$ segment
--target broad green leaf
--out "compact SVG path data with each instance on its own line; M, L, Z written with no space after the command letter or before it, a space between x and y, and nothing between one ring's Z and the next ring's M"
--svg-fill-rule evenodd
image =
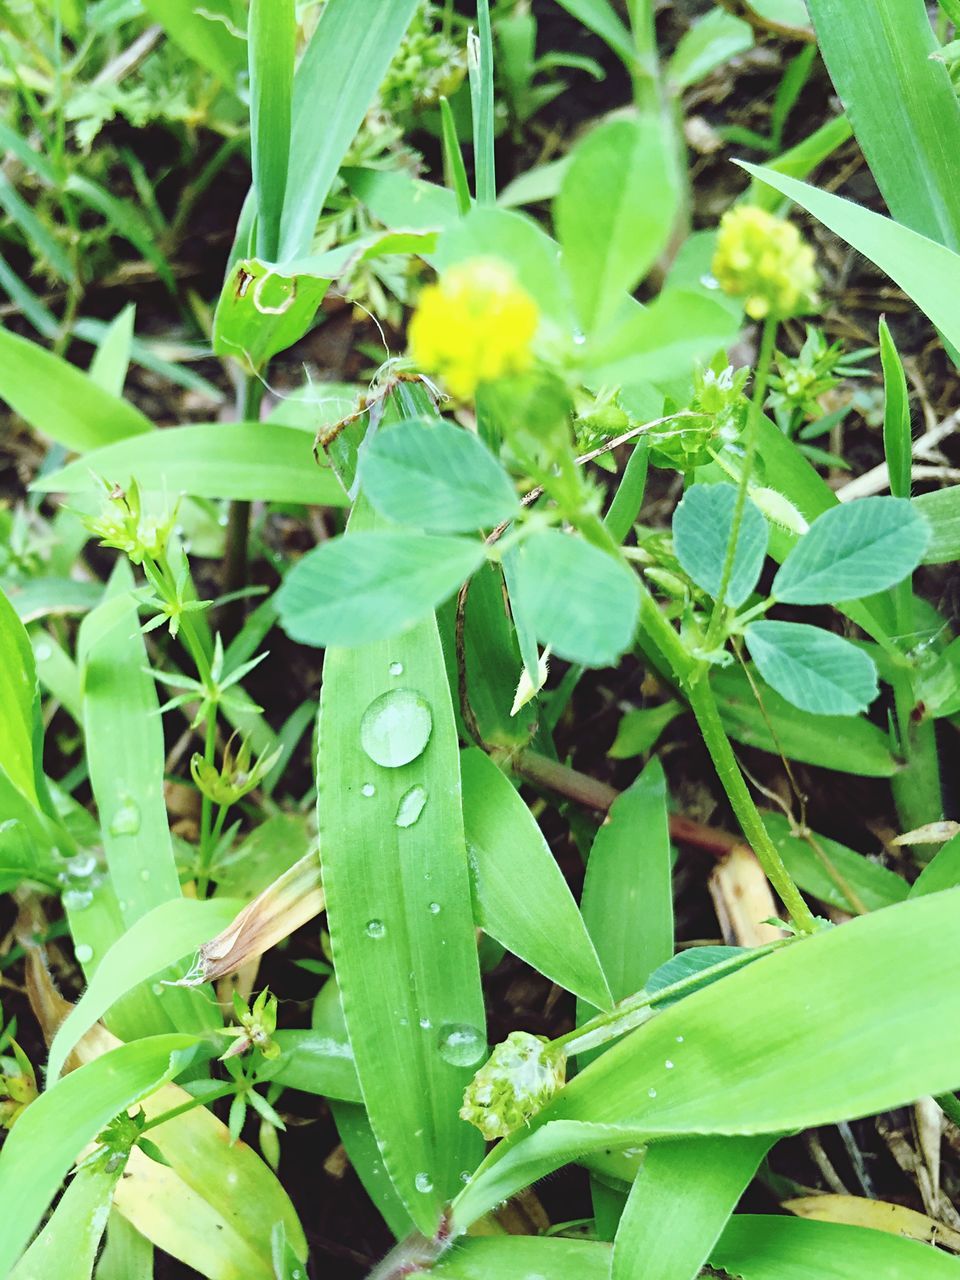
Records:
M430 1269L430 1274L447 1280L533 1280L534 1276L556 1280L610 1280L611 1250L609 1245L596 1242L552 1237L512 1236L462 1239Z
M744 20L721 8L715 8L693 23L679 40L666 68L667 78L675 92L695 84L716 68L737 55L751 48L754 42L752 28Z
M908 896L908 887L905 881L893 871L831 839L814 832L803 835L793 833L786 815L770 812L763 812L764 823L790 874L802 890L844 911L872 911L901 901Z
M582 538L546 529L527 536L515 551L516 594L541 644L549 645L557 656L592 667L612 664L632 643L639 615L639 595L633 573L621 560L585 542Z
M504 599L504 580L498 566L488 562L472 577L466 603L464 637L467 695L484 741L492 745L515 747L525 745L530 741L536 720L536 704L529 704L514 717L511 712L522 662L514 628L507 614ZM455 640L450 654L454 659L451 688L457 685Z
M552 322L564 337L570 337L574 326L574 316L569 284L565 276L556 244L533 220L522 214L501 209L477 207L443 234L432 258L439 271L469 258L484 257L499 258L510 265L519 283L535 301L543 316Z
M98 476L123 486L136 477L142 491L167 494L170 501L181 492L204 498L269 501L336 506L346 505L346 496L331 470L314 464L308 435L294 428L270 423L188 425L166 429L99 448L57 472L37 478L33 489L43 492L72 492L103 491Z
M80 1169L69 1183L53 1214L10 1275L9 1280L46 1280L54 1275L60 1280L90 1280L101 1238L107 1223L114 1188L123 1171L123 1161L111 1162L110 1156L101 1156L95 1162Z
M597 333L621 305L623 292L631 292L646 274L666 244L680 208L680 188L670 141L660 119L644 117L609 121L598 126L574 148L554 210L555 223L582 328L588 334Z
M45 1091L23 1112L0 1149L0 1200L5 1208L0 1233L0 1274L8 1275L74 1161L112 1118L147 1096L184 1068L186 1051L195 1043L194 1036L162 1035L123 1045L72 1072L53 1088Z
M885 395L883 436L891 493L895 497L905 499L910 498L912 461L912 440L908 388L902 363L885 318L881 316L879 323L879 341L884 380Z
M37 676L33 650L27 633L8 597L0 590L0 763L12 783L35 807L38 803L35 774L34 741L35 712L38 708Z
M449 228L456 225L460 217L454 192L434 183L415 178L405 171L345 167L340 174L350 190L386 227L414 229L425 231Z
M892 752L888 734L866 718L821 714L812 717L794 706L772 689L760 688L761 705L745 672L735 666L711 671L710 678L725 730L735 741L775 754L782 753L789 759L843 772L874 777L891 777L901 766Z
M216 353L236 358L248 373L258 374L274 355L297 342L310 329L331 280L306 272L299 272L293 267L278 266L258 258L240 258L233 266L224 283L214 316L213 331L213 348Z
M287 180L290 143L293 80L297 30L294 0L252 0L248 22L248 55L250 79L250 114L253 185L257 199L257 252L260 257L272 261L278 256L281 217Z
M615 739L607 753L612 759L627 759L648 753L672 721L683 712L683 705L673 699L659 705L626 712L620 721Z
M418 0L394 0L388 5L379 0L329 0L299 65L294 79L290 159L281 220L280 260L288 260L309 251L320 213L341 163L362 122L418 4Z
M923 870L910 889L909 896L914 897L934 893L960 885L960 833L946 842Z
M331 1100L330 1107L337 1129L351 1164L361 1181L371 1201L397 1240L405 1237L414 1229L410 1216L386 1172L377 1140L363 1106Z
M620 1000L643 987L652 972L674 954L671 850L668 823L666 780L659 760L654 758L629 788L619 795L595 838L589 857L582 898L583 915L595 944L614 1000Z
M631 386L651 382L657 383L688 377L695 362L707 360L731 341L736 333L739 321L728 305L729 301L699 294L686 287L670 287L661 293L646 307L628 298L621 311L618 325L609 328L598 340L587 342L581 350L585 370L592 385L617 385Z
M600 36L621 59L630 70L634 67L636 59L636 48L630 30L625 25L609 0L558 0L559 4L591 31Z
M114 1209L109 1216L106 1232L106 1243L97 1264L94 1280L154 1280L154 1253L152 1244L148 1241Z
M906 499L893 497L870 497L833 507L819 516L785 559L774 581L772 594L783 603L810 605L854 600L882 591L904 579L919 565L929 542L929 528Z
M682 567L694 582L715 599L720 591L725 561L732 534L734 513L738 498L737 487L721 483L712 485L694 485L689 488L674 513L673 522L674 549ZM748 497L744 502L736 549L726 593L726 604L736 607L744 603L755 587L766 554L768 535L766 520Z
M245 38L243 7L232 0L214 0L201 12L192 0L144 0L144 6L151 18L162 25L168 38L190 58L209 70L220 79L229 91L236 92L240 73L246 68Z
M960 288L960 255L904 226L854 203L778 173L770 168L742 163L748 172L802 207L873 262L909 296L955 348L960 344L960 322L954 300Z
M507 472L476 435L447 421L406 421L379 432L364 453L361 465L361 482L368 500L380 514L397 523L437 533L468 532L496 525L516 515L520 508L519 499Z
M462 1227L526 1183L592 1148L631 1147L651 1137L788 1132L879 1112L955 1087L960 1079L960 991L943 959L941 943L960 918L960 891L953 890L898 904L789 945L669 1007L601 1055L570 1083L527 1129L506 1139L492 1152L454 1204L454 1223ZM877 1018L877 990L882 989L884 1017Z
M876 667L868 654L836 634L807 624L773 621L750 623L745 633L746 645L761 677L777 692L796 707L814 714L855 715L867 708L877 696L878 690Z
M960 1261L929 1245L872 1229L779 1216L735 1215L710 1255L712 1264L744 1280L850 1280L866 1276L873 1280L956 1280L960 1275Z
M460 1184L460 1172L474 1168L481 1144L479 1134L458 1118L463 1088L486 1051L485 1017L479 976L460 801L459 753L448 682L435 621L421 611L420 620L399 637L372 639L360 648L327 648L319 716L318 819L328 923L341 998L364 1100L389 1174L416 1225L428 1235L436 1229L444 1203ZM363 502L355 511L342 545L378 543L377 520Z
M960 146L960 111L948 69L939 50L923 0L874 0L868 9L845 4L843 0L809 0L807 5L826 66L855 130L856 136L889 210L897 221L954 249L960 248L960 206L957 201L954 159Z
M271 1080L290 1088L352 1103L360 1103L362 1099L351 1047L348 1038L338 1039L317 1030L282 1030L275 1033L273 1039L280 1047L283 1055L279 1069L271 1073Z
M772 1141L767 1136L722 1138L706 1137L650 1145L633 1184L614 1243L610 1280L695 1280Z
M152 424L132 405L102 390L86 375L51 352L8 331L0 329L0 397L34 429L72 450L83 451L152 430Z
M121 397L129 366L133 341L136 309L134 303L128 303L104 330L90 364L88 376L98 386L110 395Z
M930 542L924 556L924 563L929 564L949 563L960 558L960 486L949 486L912 499L912 505L927 521L931 531Z
M741 964L752 963L755 958L749 949L732 946L707 945L690 947L678 953L659 966L646 980L645 990L653 996L681 982L685 983L698 975L702 975L702 981L698 981L683 989L687 995L727 976L731 971L730 962ZM665 1007L686 997L682 992L666 995L657 1003L657 1007Z
M452 594L484 560L481 543L464 539L366 530L328 541L307 554L291 569L274 599L284 630L295 640L312 646L359 645L405 632Z
M134 987L180 961L191 957L199 948L231 923L242 904L235 900L223 899L204 901L176 898L159 905L135 922L104 954L85 993L58 1029L51 1046L47 1070L48 1088L56 1082L71 1051L84 1034L124 995Z
M510 782L484 752L472 747L461 754L464 824L473 885L476 922L479 927L548 978L598 1008L610 1008L610 991L590 935L564 878L531 812Z

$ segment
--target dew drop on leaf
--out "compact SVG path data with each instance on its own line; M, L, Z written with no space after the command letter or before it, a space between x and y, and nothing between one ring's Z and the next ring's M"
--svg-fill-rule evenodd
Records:
M651 1087L648 1091L648 1095L650 1098L654 1098L658 1095L656 1089Z
M49 660L52 655L53 650L51 644L44 642L40 642L35 646L34 653L36 662L43 662Z
M361 746L371 760L386 768L400 767L411 762L422 754L429 740L432 729L432 717L429 705L418 693L408 689L398 689L382 694L368 706L361 720L360 733Z
M70 911L80 911L89 907L93 900L93 894L91 890L73 888L63 893L62 900L64 908Z
M389 667L389 672L391 676L397 677L403 674L403 664L398 661L393 661Z
M136 835L140 831L141 816L139 807L132 799L128 799L114 814L109 827L109 831L112 836Z
M82 878L90 876L96 868L96 856L91 853L81 853L69 859L66 864L66 869L71 877Z
M417 1191L423 1194L429 1194L433 1189L433 1184L427 1173L423 1172L418 1172L415 1177L414 1182Z
M386 927L383 921L379 919L372 919L366 924L365 929L367 936L377 939L384 937L386 933Z
M77 961L83 965L91 961L94 953L92 947L87 944L80 944L75 947L75 953Z
M474 1065L486 1052L486 1038L479 1029L469 1024L445 1024L440 1030L438 1041L440 1056L451 1065L464 1067Z
M374 796L376 791L374 784L370 783L366 783L361 788L361 792L364 797L369 798Z
M427 802L427 790L419 784L410 788L401 798L398 805L395 821L396 825L401 828L407 828L413 826L420 817Z
M674 1068L674 1063L670 1060L666 1060L664 1064L665 1069L670 1070Z
M439 903L434 901L429 904L429 910L431 914L436 915L440 913L441 907Z

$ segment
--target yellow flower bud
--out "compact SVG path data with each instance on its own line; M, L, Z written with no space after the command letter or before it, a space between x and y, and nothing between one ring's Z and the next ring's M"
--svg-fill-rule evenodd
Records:
M445 270L437 283L424 288L409 327L411 357L422 370L442 377L453 396L463 400L472 398L480 384L525 371L532 362L531 344L539 321L538 308L506 264L494 259L476 258Z
M786 317L808 309L814 298L818 282L813 248L805 243L794 225L755 206L740 205L728 210L721 220L712 271L721 288L728 294L745 297L745 311L754 319L762 319L769 315Z

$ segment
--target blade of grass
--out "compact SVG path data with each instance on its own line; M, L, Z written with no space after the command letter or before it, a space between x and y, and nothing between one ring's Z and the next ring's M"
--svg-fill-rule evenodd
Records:
M456 194L458 210L462 216L468 213L472 204L466 170L457 134L455 120L448 100L445 96L440 98L440 106L445 177L447 185Z
M248 23L248 49L250 84L250 111L253 182L257 197L257 256L270 261L275 260L279 249L281 215L288 174L294 65L296 46L296 21L294 0L252 0Z
M362 1092L387 1171L417 1226L430 1235L436 1230L444 1203L458 1187L461 1172L472 1170L481 1145L479 1135L457 1117L463 1088L485 1052L484 1020L460 804L459 762L453 712L435 620L431 616L395 638L350 649L330 648L326 651L319 720L318 813L324 885L335 965ZM379 723L373 703L384 697L387 713L397 691L406 691L396 724L417 754L398 767L382 767L363 747L369 725ZM377 520L362 502L351 519L351 532L376 528Z
M101 389L114 396L121 398L130 361L135 321L135 305L131 303L124 307L102 333L88 371L88 377Z
M479 205L490 205L496 202L496 189L494 135L494 63L492 34L488 0L477 0L478 32L469 32L467 53L473 125L475 194Z
M104 1155L78 1171L67 1187L50 1219L11 1273L9 1280L41 1280L45 1276L56 1276L61 1280L89 1280L109 1213L114 1188L124 1169L124 1163Z

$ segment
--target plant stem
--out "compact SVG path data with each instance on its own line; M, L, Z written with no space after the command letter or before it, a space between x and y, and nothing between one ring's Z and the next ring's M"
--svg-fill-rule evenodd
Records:
M917 693L915 665L893 667L891 675L900 751L906 765L891 778L891 788L900 824L904 831L913 830L943 817L943 803L935 724L933 719L923 714L922 701ZM909 578L894 589L897 632L901 637L910 635L914 628L912 583ZM922 862L930 860L924 846L912 848L913 855Z
M728 610L726 599L735 561L739 535L751 477L757 454L759 421L766 395L777 327L777 319L771 315L764 319L756 369L754 389L748 413L745 436L745 452L719 588L704 643L705 650L709 651L719 645Z
M247 585L248 543L251 505L249 501L234 500L230 503L226 539L223 588L224 594L240 590ZM244 380L238 400L238 420L243 422L258 421L265 387L261 380L253 375L247 375Z
M209 879L208 873L210 860L212 799L206 794L202 792L199 854L200 870L197 887L198 897L205 897ZM216 706L212 703L207 712L204 751L205 762L212 767L214 761L216 738Z

